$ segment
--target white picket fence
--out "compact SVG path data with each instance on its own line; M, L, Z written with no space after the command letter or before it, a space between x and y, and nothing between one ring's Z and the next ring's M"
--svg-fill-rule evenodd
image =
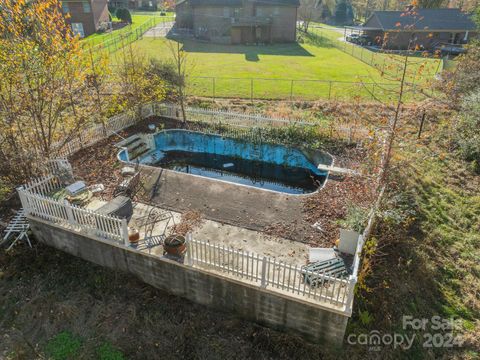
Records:
M186 256L187 264L200 268L211 269L246 281L255 283L263 288L278 290L323 303L328 303L338 306L345 306L346 311L351 311L351 303L353 299L353 290L356 280L352 275L347 279L343 279L329 276L322 272L305 271L301 266L288 264L274 259L250 252L213 244L203 241L196 240L190 237L188 241L188 248ZM310 286L304 279L306 274L319 277L317 286Z
M199 122L217 124L226 124L230 126L245 128L275 127L292 126L290 125L301 126L317 126L320 131L331 136L335 135L340 138L347 139L351 141L355 138L364 138L371 135L370 130L354 124L349 125L341 124L328 124L328 125L311 122L281 118L268 117L260 114L245 114L227 111L216 110L190 107L185 107L186 117L189 122ZM147 110L148 115L156 115L179 120L183 119L181 109L179 105L163 103L157 103L143 106L147 108L151 107L151 110Z
M24 209L27 215L31 215L55 224L69 230L79 231L121 244L128 244L128 232L127 221L114 216L110 216L102 214L71 204L65 200L56 200L51 197L52 192L60 188L62 184L56 175L49 175L42 178L34 179L22 187L17 189Z
M77 135L67 141L62 141L53 146L56 157L68 157L81 149L92 145L135 124L140 120L155 115L170 118L178 120L182 120L182 112L179 105L165 103L149 103L141 106L139 113L140 117L136 116L134 112L120 114L111 118L103 124L94 124L79 131ZM192 107L185 107L186 117L189 122L220 124L243 128L262 127L280 127L292 125L301 126L313 126L318 124L310 122L280 118L269 117L258 114L245 114L227 111L216 110ZM334 128L330 127L322 130L332 135L335 134L340 137L351 140L356 136L364 137L369 135L369 130L362 127L352 126L345 126L336 124Z
M293 124L305 126L306 125L314 125L311 123L281 118L266 117L259 114L245 114L227 111L190 107L185 107L186 117L188 121L199 121L209 123L222 123L234 126L243 127L262 127L267 126L272 127L287 126ZM157 103L155 104L146 105L152 107L152 111L155 115L173 118L179 120L183 120L181 108L179 105L163 103Z
M61 142L57 143L56 147L57 147L56 155L59 157L68 157L81 149L92 145L126 128L135 124L138 120L134 114L130 113L122 113L111 118L104 124L95 124L88 127L79 132L77 136L71 139L62 146Z

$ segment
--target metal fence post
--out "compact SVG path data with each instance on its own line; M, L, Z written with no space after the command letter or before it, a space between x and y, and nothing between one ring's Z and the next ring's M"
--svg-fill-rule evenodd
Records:
M213 98L214 101L215 99L215 89L216 91L215 86L216 86L215 81L215 77L213 77L212 80Z
M329 81L329 93L328 98L330 101L331 97L332 83L332 81Z
M294 80L291 80L290 93L290 101L293 101L293 86Z
M371 93L372 99L374 99L375 87L376 84L374 83L372 87L372 95Z
M251 89L250 89L251 94L250 98L251 96L251 102L253 102L253 78L251 78Z
M266 288L267 286L267 281L266 277L267 259L266 257L263 257L262 262L261 285L262 288Z

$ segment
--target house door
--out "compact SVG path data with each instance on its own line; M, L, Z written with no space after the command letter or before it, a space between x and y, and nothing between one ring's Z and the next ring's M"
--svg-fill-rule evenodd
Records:
M74 34L74 35L78 35L82 38L86 37L85 36L83 27L83 23L72 23L72 30Z

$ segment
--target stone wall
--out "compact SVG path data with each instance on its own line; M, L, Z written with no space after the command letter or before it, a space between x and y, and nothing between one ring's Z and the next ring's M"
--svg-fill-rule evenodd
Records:
M70 254L102 266L130 273L147 283L157 288L200 304L234 312L240 316L274 328L291 331L315 342L339 346L342 342L348 319L345 315L333 312L318 305L308 303L225 277L166 260L115 244L67 230L31 217L30 222L32 230L39 241Z

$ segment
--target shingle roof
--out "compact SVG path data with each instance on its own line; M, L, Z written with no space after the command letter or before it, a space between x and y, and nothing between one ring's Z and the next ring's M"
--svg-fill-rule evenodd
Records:
M242 5L243 1L241 0L181 0L177 1L177 5L186 1L189 1L190 4L195 6L204 5L208 5L231 6L238 6ZM299 6L299 0L254 0L252 1L258 4L273 5L288 5Z
M378 21L382 30L399 30L403 29L432 30L473 30L477 27L468 14L464 13L459 9L441 8L443 9L419 9L414 11L414 14L406 14L405 11L375 11L369 19L364 23L367 28L369 23L375 16Z

